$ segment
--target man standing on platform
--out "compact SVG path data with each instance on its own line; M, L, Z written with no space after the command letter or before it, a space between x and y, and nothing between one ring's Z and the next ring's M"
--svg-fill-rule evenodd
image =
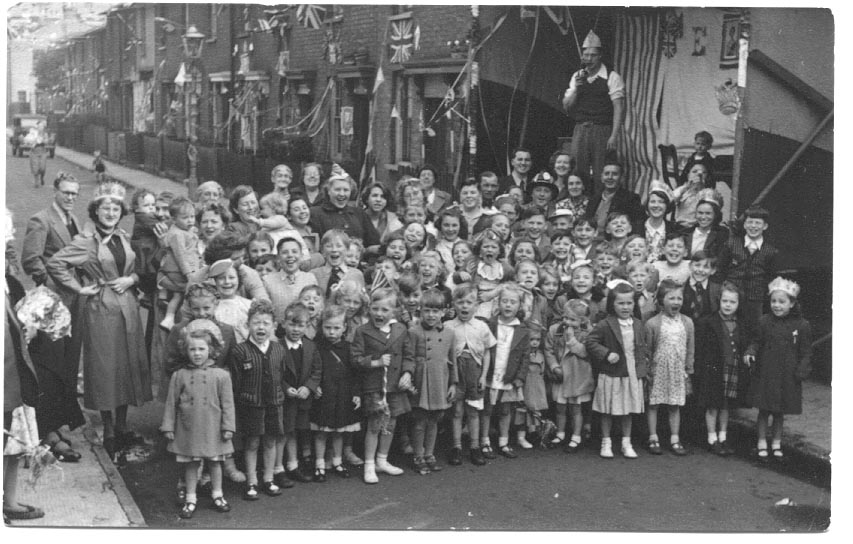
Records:
M582 55L582 68L573 74L570 85L563 98L563 106L575 123L572 138L571 151L577 162L577 168L586 185L588 194L594 194L602 189L601 185L595 181L600 179L607 152L615 153L617 134L624 120L625 108L625 85L620 75L604 66L601 61L602 40L591 30L583 42Z

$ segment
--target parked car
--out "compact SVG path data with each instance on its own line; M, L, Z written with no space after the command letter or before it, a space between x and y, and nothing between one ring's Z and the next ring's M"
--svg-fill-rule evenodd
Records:
M25 151L29 151L37 142L41 141L45 146L51 158L53 158L55 153L55 142L56 136L54 131L48 128L47 123L47 116L38 114L15 114L12 119L12 134L10 137L13 155L23 157Z

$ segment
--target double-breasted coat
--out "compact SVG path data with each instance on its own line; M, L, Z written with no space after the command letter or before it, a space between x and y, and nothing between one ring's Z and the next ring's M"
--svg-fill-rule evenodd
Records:
M405 325L398 323L392 323L389 334L382 333L371 321L357 328L352 345L352 355L355 362L361 370L362 380L361 388L363 393L380 392L384 390L388 393L401 392L398 386L401 376L405 373L414 374L415 366L415 353L414 344ZM387 378L382 367L372 367L371 362L379 358L384 354L391 354L391 363L387 368Z
M236 416L231 377L227 370L215 366L213 360L209 360L201 367L185 367L178 370L171 377L160 431L165 432L173 432L176 438L168 443L167 450L176 454L190 457L211 458L232 453L234 448L231 440L223 440L221 434L226 431L236 432Z

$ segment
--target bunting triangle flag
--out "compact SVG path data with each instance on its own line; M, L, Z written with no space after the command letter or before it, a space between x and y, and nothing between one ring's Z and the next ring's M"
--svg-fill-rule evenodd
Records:
M381 66L377 69L377 73L373 89L373 95L377 92L381 85L385 80L383 72Z
M392 106L391 115L390 113L391 118L400 119L400 116L399 111L396 105L396 104Z
M183 86L188 80L187 77L184 63L181 63L178 73L173 81L177 85Z

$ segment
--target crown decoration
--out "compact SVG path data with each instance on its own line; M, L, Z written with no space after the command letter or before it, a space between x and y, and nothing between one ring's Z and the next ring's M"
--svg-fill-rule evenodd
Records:
M95 188L93 200L98 200L107 198L116 199L122 201L124 200L126 191L122 184L115 182L106 182L100 184Z
M779 277L776 277L769 285L768 294L771 294L775 291L781 291L793 298L797 298L800 292L800 287L796 282Z
M674 194L671 188L667 184L662 182L659 180L652 180L650 184L649 191L649 195L653 194L657 194L664 197L668 202L672 202L674 199Z
M720 112L724 115L731 115L737 113L740 107L740 97L737 86L730 78L721 85L715 87L715 95L719 105Z
M723 200L722 196L719 192L714 189L708 188L701 190L698 194L698 202L701 203L706 202L718 208L722 208L723 204Z
M188 334L197 331L203 331L207 332L217 340L220 345L224 343L220 328L212 321L208 319L196 319L187 324L184 330Z

